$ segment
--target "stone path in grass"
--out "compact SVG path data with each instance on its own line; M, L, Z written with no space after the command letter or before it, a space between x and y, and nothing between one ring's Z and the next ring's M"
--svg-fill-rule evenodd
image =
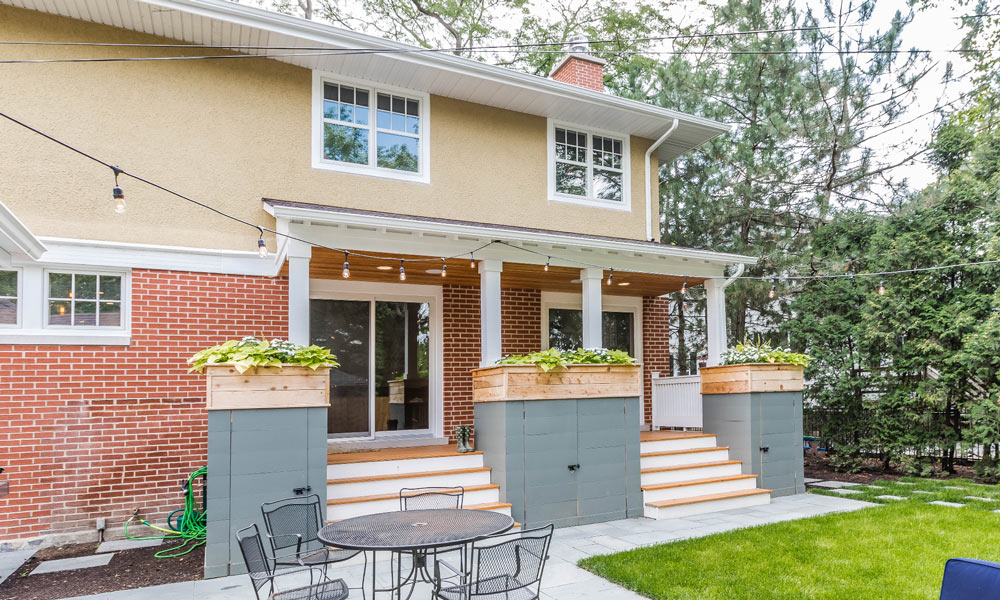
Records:
M873 484L865 485L833 481L822 481L809 484L810 492L819 495L832 495L849 496L855 499L884 504L905 501L915 501L952 508L968 507L975 510L987 510L1000 513L1000 485L981 484L965 479L952 479L942 480L911 478L899 481L878 481Z
M542 583L541 600L644 600L640 596L576 566L577 561L586 557L690 538L699 537L736 529L869 507L873 504L843 497L800 494L773 499L770 504L669 520L630 519L557 529L554 534ZM192 600L245 600L255 598L248 575L240 575L213 579L180 583L80 597L71 600ZM345 567L331 567L331 575L344 578L352 586L361 578L361 565ZM290 587L308 583L308 574L286 576L283 585ZM380 562L377 573L379 587L389 584L386 565ZM419 584L412 598L429 598L432 590L428 584ZM353 589L350 597L361 596Z

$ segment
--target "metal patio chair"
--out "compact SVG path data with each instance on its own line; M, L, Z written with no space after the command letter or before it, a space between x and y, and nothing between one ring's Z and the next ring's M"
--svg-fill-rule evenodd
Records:
M255 524L235 532L238 543L258 600L263 600L259 591L266 585L270 586L266 600L343 600L348 597L349 591L343 579L330 580L325 575L325 570L313 566L276 570L272 568L263 546L259 530ZM274 582L277 578L306 572L310 573L310 585L279 590Z
M401 488L399 496L400 500L400 510L404 511L411 510L443 509L459 509L463 508L465 489L461 486L448 487Z
M275 569L288 566L322 567L324 576L329 565L350 559L363 552L356 550L338 549L325 546L318 540L317 535L324 522L319 495L315 494L293 497L262 504L261 509L273 558ZM363 584L367 570L367 555L364 555L365 565L361 580Z
M455 568L444 561L437 561L434 566L434 587L433 598L440 600L535 600L539 598L541 581L554 527L550 524L543 527L512 533L505 533L487 537L473 542L470 554L471 567L468 573Z

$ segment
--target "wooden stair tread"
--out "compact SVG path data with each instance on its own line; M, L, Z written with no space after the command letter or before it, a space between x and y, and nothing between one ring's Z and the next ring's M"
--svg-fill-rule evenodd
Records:
M766 489L756 489L734 491L679 499L673 499L650 502L645 503L646 505L658 508L662 508L707 502L727 499L766 494L770 494L772 490Z
M651 490L668 489L673 488L704 484L743 480L748 479L756 479L757 476L752 474L740 474L736 475L732 475L673 482L669 482L640 486L643 491Z
M477 510L490 510L500 508L508 508L512 507L512 503L498 502L491 503L487 503L467 505L463 506L464 509Z
M382 494L375 495L352 497L334 499L328 500L327 505L338 505L395 499L398 500L399 496L398 492L394 493ZM490 489L499 489L499 485L495 484L482 484L480 485L463 487L466 493L474 491L478 491ZM457 492L459 488L451 488Z
M697 463L665 467L660 467L641 469L640 473L642 474L673 471L690 469L703 468L718 466L723 466L735 464L742 464L742 461L736 460L728 460L724 461L718 461L702 463Z
M420 446L354 451L336 451L328 452L328 465L389 461L394 460L404 460L472 455L481 455L483 451L476 451L465 453L458 453L456 444L442 444L444 445Z
M715 435L702 432L689 432L667 431L640 431L640 442L646 442L681 439L694 439L715 437Z
M356 483L375 481L435 476L444 476L471 473L480 472L490 472L492 468L486 467L475 467L462 469L401 473L338 479L328 479L326 484L330 485Z
M729 447L710 447L706 448L698 448L678 450L660 451L640 454L640 458L660 456L679 455L693 453L708 452L729 450Z

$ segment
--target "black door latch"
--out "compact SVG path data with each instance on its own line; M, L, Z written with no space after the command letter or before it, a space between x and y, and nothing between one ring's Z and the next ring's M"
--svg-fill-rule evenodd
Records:
M306 493L311 492L312 489L311 486L306 486L304 487L294 488L292 492L296 495L302 495Z
M765 446L764 447L760 447L759 450L764 453L770 452L769 451L769 447Z
M568 469L571 471L575 471L579 469L580 468L580 464L571 464L573 465L568 465Z

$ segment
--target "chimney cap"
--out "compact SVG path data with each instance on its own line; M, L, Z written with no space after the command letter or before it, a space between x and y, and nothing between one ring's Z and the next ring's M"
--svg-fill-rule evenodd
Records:
M578 32L571 37L568 42L569 45L568 50L569 53L574 53L581 54L588 53L589 49L589 39L583 34Z

